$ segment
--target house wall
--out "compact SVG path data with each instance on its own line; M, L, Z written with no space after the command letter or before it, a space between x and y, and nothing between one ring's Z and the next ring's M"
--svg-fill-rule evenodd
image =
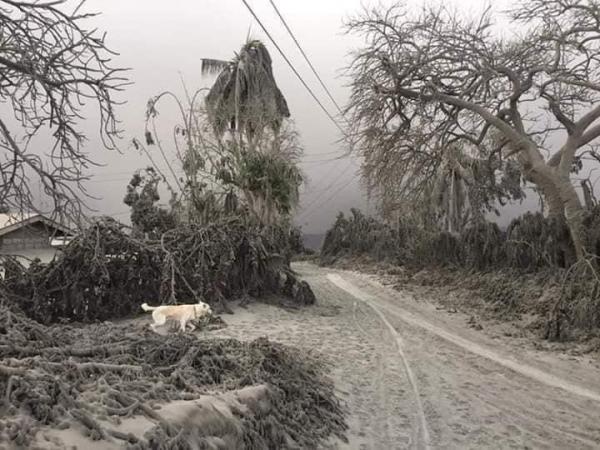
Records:
M58 250L50 245L50 240L53 235L51 230L40 224L33 224L33 225L20 228L12 232L6 234L0 237L0 255L9 255L17 257L24 265L28 266L31 259L38 258L45 263L49 262L56 254Z

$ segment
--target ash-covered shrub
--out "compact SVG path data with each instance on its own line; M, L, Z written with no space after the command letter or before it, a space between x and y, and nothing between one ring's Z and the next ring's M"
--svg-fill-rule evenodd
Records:
M596 333L600 326L600 206L586 211L584 222L587 257L577 262L569 230L564 220L559 218L545 218L539 213L527 213L511 222L504 232L496 224L488 222L475 223L458 235L422 227L409 220L402 220L395 224L378 222L353 209L351 217L340 214L333 226L327 233L321 256L321 264L329 264L343 256L368 256L376 261L386 261L415 269L447 267L459 269L458 276L469 275L461 280L462 286L475 292L499 310L517 312L534 302L538 312L546 324L545 337L549 339L566 339L580 333Z
M332 227L327 233L321 252L321 263L328 264L343 256L367 255L377 261L384 261L413 266L454 266L482 270L498 268L516 268L530 271L545 268L568 268L575 262L575 254L568 228L564 220L556 218L545 218L539 213L528 213L512 221L504 232L497 224L489 222L475 222L457 235L431 228L426 228L408 219L392 223L384 223L363 215L360 211L352 210L352 216L346 217L341 213ZM598 255L600 248L600 206L587 212L585 222L589 253Z
M505 260L504 246L505 236L495 223L485 222L477 223L463 231L458 239L458 246L461 252L461 264L471 268L482 269L493 267Z
M514 220L508 225L505 247L508 264L524 268L555 267L567 267L575 263L575 254L568 228L563 218L544 218L541 213L528 213Z
M64 319L83 321L103 320L123 317L139 311L141 303L194 303L200 300L209 303L218 311L227 309L226 300L239 296L260 296L267 293L288 294L297 304L311 304L315 297L307 286L296 286L299 282L290 268L289 235L280 227L261 227L249 225L241 220L228 220L206 226L182 225L164 232L158 239L132 237L124 226L113 220L101 219L83 231L68 245L60 256L47 265L33 264L27 269L13 260L5 263L6 276L1 289L30 316L39 322L49 323Z
M322 262L327 264L342 256L347 256L365 254L369 255L378 260L397 260L399 256L397 250L402 248L400 244L401 237L399 231L362 214L358 209L351 209L351 217L347 218L341 213L337 216L336 221L331 229L327 231L320 253Z

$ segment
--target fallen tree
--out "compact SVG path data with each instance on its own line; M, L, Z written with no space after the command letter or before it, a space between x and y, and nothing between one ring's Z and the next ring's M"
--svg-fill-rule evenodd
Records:
M5 265L6 274L1 286L6 295L33 319L46 323L62 320L90 321L120 318L136 313L144 302L165 304L207 302L218 312L228 311L227 299L252 296L257 297L272 293L287 296L294 305L314 304L315 297L307 283L297 279L290 267L290 238L283 227L265 227L251 225L239 217L220 221L207 226L183 225L167 230L155 239L134 238L123 225L109 218L99 219L82 232L67 246L62 255L46 265L34 263L26 269L15 260L6 260Z
M72 428L81 430L88 439L128 444L132 448L158 448L179 449L206 448L211 439L224 439L234 424L236 428L233 438L244 445L235 448L315 448L320 441L334 435L342 438L346 428L342 409L335 396L332 383L323 377L322 364L317 359L263 338L250 342L241 342L231 339L200 339L186 334L158 336L136 323L105 323L80 327L57 325L48 327L29 319L16 308L7 306L7 299L2 299L0 305L0 391L3 405L0 417L0 441L23 447L33 445L39 430ZM197 423L167 419L168 403L193 401L196 409L203 403L226 402L233 417L220 416L222 427L202 428ZM148 421L150 428L144 436L137 435L122 422L139 415ZM210 411L195 412L210 422L215 414ZM219 394L214 398L214 392L232 392L231 399ZM252 398L264 405L250 405ZM239 390L252 386L251 392Z

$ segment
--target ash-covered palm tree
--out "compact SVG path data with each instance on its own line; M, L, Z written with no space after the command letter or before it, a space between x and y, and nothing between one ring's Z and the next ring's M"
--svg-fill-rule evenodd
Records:
M277 135L284 118L288 118L290 114L287 103L275 81L272 68L272 60L264 44L257 40L249 40L241 49L231 61L226 61L210 59L202 59L202 74L219 73L217 78L206 97L206 106L210 122L217 136L222 137L227 130L236 131L245 135L249 145L254 142L256 136L261 134L267 126Z
M298 203L299 187L303 180L302 174L296 163L301 152L296 133L287 126L282 128L285 119L291 117L287 103L274 78L271 58L265 46L259 40L249 40L231 61L202 59L202 74L219 73L205 100L206 117L222 147L229 149L230 158L224 158L221 181L235 186L243 192L250 209L262 223L272 224L284 217L288 217ZM222 141L229 131L231 139L227 142Z

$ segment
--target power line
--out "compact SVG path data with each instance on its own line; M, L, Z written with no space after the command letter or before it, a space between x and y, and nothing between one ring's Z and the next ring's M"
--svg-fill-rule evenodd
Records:
M343 176L345 174L352 168L352 161L350 160L345 168L323 189L320 189L320 191L325 191L322 193L324 193L328 190L334 187L334 186ZM313 200L305 209L310 207L311 205L317 201L320 196L316 197L318 198L313 199Z
M94 175L90 178L85 181L92 183L99 183L114 182L131 180L133 176L137 171L136 170L129 172L104 172L100 175ZM185 176L185 172L181 169L176 169L174 173L181 176ZM130 174L127 176L122 176L110 178L103 178L102 176L120 175L118 174Z
M284 26L289 34L293 40L314 74L325 91L330 99L336 107L341 114L343 114L342 110L326 86L317 72L315 68L308 57L299 43L297 39L280 12L273 0L269 0L276 13L279 17Z
M337 155L335 159L339 158L340 159L344 158L350 155L350 151L345 151L344 153L340 155L340 151L343 151L338 149L338 150L319 153L303 154L299 157L300 159L310 157L326 157L332 155Z
M354 181L353 177L337 189L328 197L322 202L314 209L309 214L304 216L302 220L305 220L312 216L315 212L319 210L319 208L327 203L335 196L349 185L350 185L352 181ZM304 214L306 214L306 211L302 214L298 216L298 221L303 215Z
M321 194L316 196L304 209L304 211L299 214L298 218L302 217L308 213L313 205L337 183L347 171L353 167L351 161L346 168L336 176L327 187L323 190ZM318 205L319 206L328 202L333 196L329 196L327 200ZM343 187L347 186L353 179L352 177ZM339 192L340 189L333 192L335 193Z
M254 18L272 43L300 81L330 120L334 123L344 136L346 136L346 133L342 127L329 112L323 105L314 93L301 76L285 54L257 16L246 0L241 0Z
M340 161L346 157L345 155L342 155L337 157L333 158L320 159L299 161L299 164L309 164L324 163L336 161Z

